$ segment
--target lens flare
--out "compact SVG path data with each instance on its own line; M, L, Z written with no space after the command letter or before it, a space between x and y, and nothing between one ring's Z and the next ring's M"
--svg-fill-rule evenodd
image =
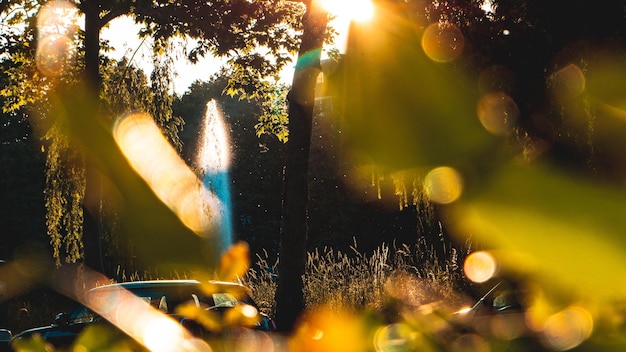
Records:
M114 138L131 165L148 184L155 193L181 220L185 225L199 235L205 237L214 235L214 224L219 224L221 204L219 200L205 188L203 184L180 157L164 136L152 118L146 114L132 114L119 120L114 129Z
M66 265L50 276L49 281L54 289L63 294L84 305L128 336L152 351L208 352L212 351L207 343L193 337L177 321L151 305L143 298L139 297L122 287L113 285L99 288L104 283L108 284L112 281L100 273L86 268ZM86 347L82 345L76 345L78 349Z
M573 306L565 309L549 317L546 321L542 333L545 343L554 350L561 351L569 350L576 347L586 340L590 336L593 329L593 319L590 313L582 307Z
M502 340L512 340L520 337L525 334L528 330L524 316L517 314L503 314L494 316L490 323L490 330L493 335Z
M380 352L403 351L408 351L415 350L416 345L422 345L417 341L421 342L421 334L413 329L408 325L400 323L383 326L377 330L374 336L374 345L375 351Z
M67 1L51 1L44 5L40 10L37 17L38 44L36 50L35 62L38 69L44 76L51 77L57 77L61 76L67 72L73 62L77 52L74 42L75 35L77 28L78 11L76 7Z
M55 34L51 34L40 39L37 47L35 60L37 68L44 76L53 77L61 76L66 72L73 61L73 51L72 44L66 36Z
M479 252L474 252L468 255L464 263L464 272L467 278L472 281L478 283L486 282L494 276L497 272L497 263L494 257L490 254L484 251L477 251Z
M51 33L55 33L73 35L77 29L77 23L79 16L79 12L75 5L68 1L50 1L42 6L37 16L37 26L40 35L45 35Z
M461 175L453 168L445 166L443 167L438 167L430 171L426 176L424 180L425 191L429 198L434 202L442 204L448 204L457 200L461 195L463 191L463 180Z
M477 114L480 121L485 128L490 132L496 135L503 135L509 132L513 129L515 123L521 114L517 105L509 95L501 92L493 92L484 95L480 98L477 104Z
M570 64L555 72L551 75L548 81L555 95L566 98L572 98L582 94L585 89L586 81L584 74L578 66L574 64Z
M258 311L254 306L248 305L244 305L241 309L241 314L247 318L256 318L258 315Z
M422 47L427 56L434 61L443 63L453 61L461 55L464 47L464 37L459 28L452 24L448 23L435 23L427 27L422 38Z

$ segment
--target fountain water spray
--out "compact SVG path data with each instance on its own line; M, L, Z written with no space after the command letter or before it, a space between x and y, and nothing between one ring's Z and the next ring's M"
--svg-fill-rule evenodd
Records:
M199 148L197 163L203 174L203 179L204 185L208 191L219 199L220 203L220 224L214 224L217 231L216 235L220 237L218 243L220 253L225 251L232 243L233 236L232 233L231 204L229 167L230 165L230 145L228 135L227 127L224 122L222 114L215 100L211 100L207 103L204 118L204 124L200 135Z

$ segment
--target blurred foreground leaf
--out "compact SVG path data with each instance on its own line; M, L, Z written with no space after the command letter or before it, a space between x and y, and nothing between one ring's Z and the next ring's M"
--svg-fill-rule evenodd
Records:
M173 211L161 202L155 193L130 165L115 142L112 134L113 124L118 116L100 116L98 103L85 87L76 87L72 89L59 90L53 105L53 113L56 118L65 120L71 138L85 149L88 171L92 176L88 181L88 189L101 189L102 195L115 209L115 218L101 219L103 221L114 221L121 236L129 238L142 262L160 269L195 270L207 270L210 264L217 262L218 258L211 253L213 249L208 240L200 237L183 224ZM87 194L86 199L87 207L91 213L100 216L99 209L101 200Z
M293 335L289 341L289 350L313 352L320 351L341 351L352 352L365 351L368 339L366 326L363 320L357 316L345 311L337 310L330 307L322 307L318 309L310 311L302 317Z
M15 340L11 345L12 349L17 352L45 352L50 351L50 346L39 336L37 335L32 338L28 339L23 339Z
M101 325L95 324L87 327L79 336L79 337L74 344L73 351L79 351L83 350L92 352L97 351L117 351L121 352L143 350L139 344L130 338L124 335L120 331L106 325Z
M415 22L397 11L385 11L381 10L373 22L353 27L342 67L333 77L336 92L345 121L345 129L350 145L364 151L376 163L399 167L455 165L460 161L472 159L475 155L487 152L492 155L499 149L492 148L496 140L481 125L476 115L477 93L462 70L456 69L451 64L436 62L426 55L421 44L423 31Z
M222 255L219 266L217 275L218 279L226 281L233 281L245 276L250 265L249 246L244 242L238 242L232 246Z
M626 222L623 211L626 200L626 193L623 189L589 182L547 167L531 168L513 166L504 168L492 178L481 193L454 208L449 219L458 234L474 236L487 247L503 250L503 255L497 257L508 270L534 275L548 289L574 288L579 297L586 296L599 301L626 297L626 283L619 278L626 276L626 240L624 233Z

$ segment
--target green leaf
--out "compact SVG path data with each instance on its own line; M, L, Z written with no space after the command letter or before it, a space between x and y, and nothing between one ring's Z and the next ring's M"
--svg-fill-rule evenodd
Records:
M457 235L472 235L489 248L497 248L502 251L498 258L508 271L530 275L540 281L547 290L573 289L575 293L600 301L626 295L626 283L619 278L626 276L626 239L624 235L626 220L623 210L626 203L626 191L621 187L604 185L577 178L552 168L540 167L535 168L510 166L497 173L481 193L454 207L450 217L451 223L455 225Z
M414 26L401 18L389 18L389 14L366 26L354 27L340 72L331 77L331 85L339 99L339 108L345 114L345 132L357 148L369 154L374 161L398 168L402 167L451 165L461 160L468 160L485 153L493 154L496 139L485 130L476 116L476 106L477 94L466 76L430 59L422 50L420 32L415 30Z

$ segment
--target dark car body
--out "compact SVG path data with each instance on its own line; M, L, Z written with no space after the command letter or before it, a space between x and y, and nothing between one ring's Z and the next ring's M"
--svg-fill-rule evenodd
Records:
M4 321L7 317L8 313L8 308L6 305L6 299L9 297L6 297L7 284L4 280L4 276L1 270L1 268L5 265L6 261L0 260L0 321ZM12 334L10 330L0 327L0 352L10 351L9 343L12 337Z
M12 337L12 334L10 330L6 329L0 328L0 352L10 351L11 350L9 347L9 343Z
M525 294L520 289L505 282L500 282L491 287L482 297L475 302L473 306L462 309L454 313L450 320L452 324L458 331L467 332L475 332L483 336L493 337L509 341L515 339L528 338L531 333L526 323L525 305Z
M201 325L179 313L179 307L190 305L221 315L228 310L233 310L240 306L252 307L258 311L258 307L248 295L244 286L236 283L211 281L204 283L193 280L155 280L120 283L97 287L87 292L86 300L90 302L99 302L109 307L123 304L117 292L121 289L132 294L186 327L196 329L191 333L198 334L207 333ZM83 304L78 304L68 312L58 314L52 325L25 330L14 337L13 342L37 337L57 348L66 348L72 345L80 335L87 327L104 324L112 325L106 319ZM272 331L275 327L270 318L259 313L257 318L246 324L242 324L244 328L265 331Z

